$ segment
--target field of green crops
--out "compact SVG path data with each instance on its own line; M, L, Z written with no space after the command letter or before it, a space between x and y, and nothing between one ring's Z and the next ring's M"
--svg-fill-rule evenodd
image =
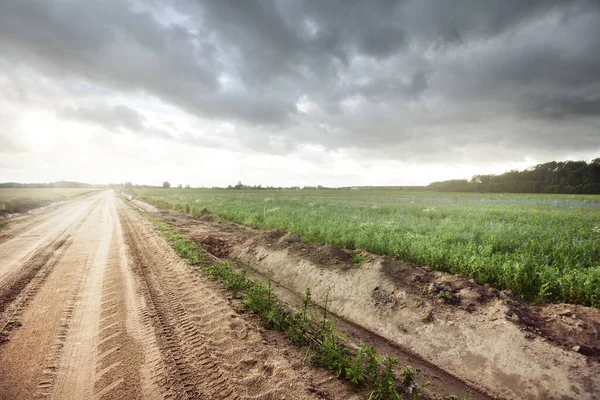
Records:
M328 243L351 249L359 248L378 254L386 254L400 259L475 278L480 284L489 283L498 288L511 290L522 299L536 303L565 302L600 307L600 196L489 194L466 194L422 192L358 190L277 190L146 189L136 191L138 198L156 205L196 214L210 211L224 219L260 228L297 232L305 242Z

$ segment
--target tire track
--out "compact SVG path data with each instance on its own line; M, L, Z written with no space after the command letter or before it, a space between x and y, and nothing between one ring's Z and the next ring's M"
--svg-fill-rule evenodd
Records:
M55 242L33 256L29 263L25 267L27 272L16 277L14 285L9 282L2 288L0 288L0 343L9 340L10 331L20 326L19 317L31 299L32 299L42 286L55 265L59 262L65 250L69 247L70 243L67 238Z
M70 205L63 209L58 210L46 218L43 214L38 218L31 220L27 227L27 234L18 235L0 243L0 258L3 262L0 266L0 287L12 287L16 281L14 275L22 274L26 263L34 257L37 253L51 245L67 232L73 230L73 226L85 222L82 218L86 218L100 199L97 195L83 202ZM19 228L10 228L8 234L14 234ZM36 222L41 222L37 226Z
M82 300L91 293L85 291L90 290L90 282L99 279L93 270L102 259L103 254L102 243L93 235L89 235L90 227L103 216L103 208L108 204L105 196L95 202L78 225L78 230L74 240L78 250L85 246L87 253L84 262L72 262L76 260L81 260L80 256L69 254L65 261L66 265L78 264L79 268L69 271L64 267L62 273L52 277L57 281L63 281L66 276L70 277L73 283L60 319L59 329L52 350L46 360L43 376L38 384L36 398L57 397L56 391L57 383L63 375L76 374L80 375L79 383L89 377L85 369L73 362L77 358L68 344L75 338L80 351L85 354L87 347L85 331L81 330L73 335L74 325L77 329L77 323L81 323L81 310ZM90 329L93 325L93 315L88 315L86 322ZM65 354L72 368L65 368L64 363ZM72 380L71 386L77 385L77 380ZM63 378L63 385L59 384L59 388L65 386Z
M127 266L123 264L119 252L117 235L113 234L110 253L102 287L102 294L100 306L98 341L96 346L94 388L94 398L99 399L120 398L137 399L144 399L139 371L144 359L141 343L134 338L128 328L127 321L129 316L126 297L127 291L124 281L124 274ZM114 225L118 222L111 216Z
M178 291L178 295L185 307L191 321L205 339L207 346L217 359L221 360L221 368L237 383L239 393L245 398L258 399L285 398L293 387L302 388L297 375L287 360L278 354L279 346L268 347L260 327L249 323L239 316L226 299L229 294L218 286L213 284L189 268L178 270L173 263L164 262L162 280ZM303 398L300 393L297 398Z
M160 371L160 360L148 367L147 362L152 360L157 348L152 336L150 324L144 327L142 321L143 306L135 292L133 278L127 264L121 230L115 208L114 194L110 193L99 212L96 236L98 240L97 248L90 254L89 265L74 314L57 370L56 381L51 397L59 399L84 398L105 399L154 399L165 398L144 375L145 371Z
M247 399L278 399L282 398L305 399L322 398L320 393L328 393L329 398L359 398L327 372L314 370L303 364L304 353L283 341L268 343L264 331L256 325L239 316L228 300L230 294L179 259L164 238L158 234L150 224L126 206L121 204L119 210L129 252L138 273L144 281L155 306L156 323L169 355L179 368L183 368L175 380L190 373L206 377L202 387L216 386L218 392L208 395L204 393L204 398L218 398L224 396ZM186 349L186 354L195 354L187 350L190 345L202 354L194 357L201 363L196 363L182 356L178 349ZM187 396L194 396L196 391L192 390ZM285 356L290 354L292 361Z
M62 256L68 249L71 243L71 238L74 232L78 231L88 218L93 208L93 203L83 217L73 221L64 229L58 232L56 236L46 240L46 244L39 247L22 259L22 266L13 272L7 274L0 284L0 343L9 339L10 330L20 326L19 317L29 302L41 288L56 264L61 260Z
M33 398L46 395L52 386L52 378L56 370L55 354L59 353L66 336L70 316L74 308L75 299L82 276L82 268L71 268L72 264L78 265L81 258L77 254L82 245L78 239L85 224L93 216L92 212L98 198L83 205L70 207L61 214L71 213L72 217L63 223L69 224L63 229L51 229L37 238L36 243L45 242L43 246L35 250L24 262L14 265L15 271L9 276L21 278L4 280L2 288L8 288L7 292L14 298L4 311L3 318L10 319L8 326L14 321L21 327L10 332L9 340L0 345L0 398L5 399Z
M125 213L121 213L126 242L132 259L132 264L134 271L140 278L140 285L148 303L149 312L144 316L151 319L157 333L157 339L169 368L168 381L161 383L172 387L178 398L195 399L207 398L214 399L234 399L238 397L229 382L228 378L220 370L217 359L213 356L205 343L204 339L190 319L179 299L180 294L159 283L159 278L150 273L156 260L149 257L153 252L145 248L144 241L134 227L131 220Z

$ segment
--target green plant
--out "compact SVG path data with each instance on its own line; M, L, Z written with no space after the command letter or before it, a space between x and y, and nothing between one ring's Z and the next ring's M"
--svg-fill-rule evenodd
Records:
M169 225L154 218L147 216L148 219L163 233L174 249L175 249L179 256L185 259L192 265L199 265L204 263L204 255L202 245L192 241L183 236Z
M340 338L335 333L331 322L328 322L323 330L319 332L317 340L315 341L316 345L314 360L315 363L324 367L330 370L338 377L342 376L345 372L349 365L347 349L340 343Z
M382 362L383 367L380 372L379 381L375 388L371 393L370 398L375 399L404 399L398 392L395 385L395 375L394 370L397 363L397 359L390 357L382 358L381 364Z
M206 274L210 277L214 278L218 278L222 281L225 288L238 292L239 292L245 289L248 281L247 278L247 271L245 268L238 271L234 270L230 263L225 262L223 263L210 265L206 270Z
M402 381L402 385L408 393L412 394L419 393L421 388L417 385L416 379L420 373L420 370L407 366L401 370L400 375Z
M311 300L311 292L310 288L306 288L305 295L303 299L302 306L302 312L301 310L302 320L306 323L307 323L309 319L309 315L308 311L312 301Z
M351 255L351 262L354 264L358 264L363 263L365 259L364 258L361 254L354 252L353 252L349 255Z
M437 298L442 300L447 303L452 303L454 302L454 298L452 294L448 292L444 291L440 291L437 295Z
M366 351L366 358L365 377L367 382L373 390L377 390L379 386L379 361L377 357L375 349L371 345Z
M358 387L362 387L365 382L365 369L364 365L365 359L365 347L361 344L357 351L356 355L349 361L349 365L346 369L346 377L354 386Z

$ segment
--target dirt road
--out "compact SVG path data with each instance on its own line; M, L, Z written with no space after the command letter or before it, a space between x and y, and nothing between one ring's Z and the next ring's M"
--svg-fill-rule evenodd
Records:
M162 236L142 217L109 190L44 212L22 220L0 235L0 399L54 398L59 399L231 399L235 398L270 399L353 398L354 394L326 372L306 367L298 350L288 345L275 333L263 331L252 319L240 315L239 305L214 284L180 260Z

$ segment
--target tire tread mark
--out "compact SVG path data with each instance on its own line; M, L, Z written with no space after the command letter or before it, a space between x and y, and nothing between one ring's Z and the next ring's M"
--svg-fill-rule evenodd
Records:
M166 380L161 378L162 384L170 384L177 394L177 398L192 399L210 398L215 399L233 399L238 397L220 369L217 361L205 344L202 337L179 302L179 296L166 285L161 285L151 271L156 260L152 260L140 245L144 240L137 235L132 222L126 213L120 212L127 247L133 261L132 265L134 272L139 278L140 284L147 300L147 305L150 313L145 313L145 317L150 319L153 323L165 362L172 367L168 369L168 376ZM200 360L205 361L201 365Z
M9 332L14 328L19 326L19 317L29 302L41 288L49 275L64 253L70 247L72 233L77 231L87 220L93 209L91 205L84 216L75 220L67 227L58 233L53 240L32 252L19 270L9 275L0 286L0 344L9 339Z

